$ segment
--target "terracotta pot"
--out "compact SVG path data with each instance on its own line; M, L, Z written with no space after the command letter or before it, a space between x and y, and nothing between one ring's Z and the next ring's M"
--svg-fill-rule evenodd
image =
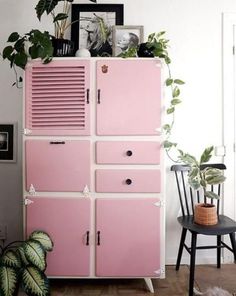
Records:
M218 220L216 206L212 204L202 203L195 205L194 220L195 223L202 225L213 225L217 224Z

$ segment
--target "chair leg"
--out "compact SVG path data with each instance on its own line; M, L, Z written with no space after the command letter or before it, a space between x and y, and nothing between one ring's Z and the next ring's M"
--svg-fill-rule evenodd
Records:
M191 247L190 264L190 268L189 285L189 296L193 296L194 295L193 290L194 286L194 282L195 264L196 249L197 237L197 233L193 232L192 231Z
M230 234L230 238L233 251L234 257L234 261L236 264L236 246L235 233L230 233L229 236Z
M181 238L179 248L177 260L176 265L176 271L178 271L180 266L182 256L184 244L186 236L187 229L183 228L182 227L182 231Z
M221 247L220 249L221 245L221 236L219 235L217 235L217 268L221 268Z

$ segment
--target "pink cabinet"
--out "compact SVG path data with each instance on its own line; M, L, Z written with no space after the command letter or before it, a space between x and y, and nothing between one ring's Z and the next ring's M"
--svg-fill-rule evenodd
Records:
M29 191L31 184L32 184L36 191L83 191L86 185L90 187L90 141L70 140L27 140L25 143L26 169L26 187Z
M29 63L26 68L26 76L25 95L26 101L25 118L27 133L33 135L90 135L89 119L90 87L90 66L89 61L81 60L54 60L50 63L45 65L38 61Z
M96 200L96 232L97 236L96 245L96 276L121 276L125 277L134 276L144 276L156 277L160 272L160 209L158 205L158 199L154 198L129 198L105 199Z
M96 144L96 162L99 164L160 164L160 151L161 147L160 143L156 142L148 141L98 141Z
M131 60L101 60L97 62L97 135L153 135L157 134L156 129L160 128L161 120L160 121L161 103L161 73L160 62L154 59L146 60L133 59Z
M161 188L161 180L160 171L158 170L144 169L140 170L134 169L100 169L96 171L96 191L99 192L142 192L151 193L160 192Z
M26 231L27 235L36 230L44 230L52 237L54 244L53 251L48 253L47 260L47 275L52 276L88 276L90 272L89 270L90 258L90 246L91 242L90 237L90 199L79 199L51 197L27 197L29 201L26 207Z

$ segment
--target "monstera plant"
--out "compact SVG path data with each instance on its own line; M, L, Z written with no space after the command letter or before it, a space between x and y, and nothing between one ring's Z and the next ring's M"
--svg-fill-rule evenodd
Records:
M0 247L1 251L0 264L0 296L12 296L17 295L19 288L22 288L27 295L34 296L46 296L50 294L49 280L45 274L46 264L46 253L53 250L53 243L49 235L43 231L33 231L26 241L18 242L18 241L10 243L5 247Z

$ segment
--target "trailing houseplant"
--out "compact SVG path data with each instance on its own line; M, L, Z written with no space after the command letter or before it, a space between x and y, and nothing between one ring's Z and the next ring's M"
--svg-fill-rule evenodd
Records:
M46 253L53 250L53 243L49 235L43 231L33 231L26 241L13 242L4 247L0 246L0 296L12 296L17 295L19 288L22 288L27 295L34 296L46 296L50 295L50 290L49 281L45 274L46 264Z

